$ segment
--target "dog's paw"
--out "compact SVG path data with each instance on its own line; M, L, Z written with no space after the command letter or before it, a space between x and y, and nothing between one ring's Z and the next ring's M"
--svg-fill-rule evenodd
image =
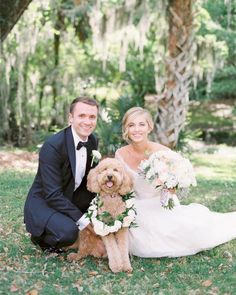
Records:
M112 272L114 273L118 273L123 271L122 265L117 264L113 264L109 263L109 266Z
M79 260L81 258L79 254L77 253L71 253L67 256L67 260L70 261L70 262Z
M130 267L126 267L122 270L128 273L132 273L133 269L131 266Z

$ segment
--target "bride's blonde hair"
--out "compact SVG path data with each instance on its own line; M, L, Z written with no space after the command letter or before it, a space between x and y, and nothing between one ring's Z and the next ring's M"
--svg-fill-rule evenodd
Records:
M148 110L145 109L141 107L132 107L126 112L122 120L122 131L123 139L127 142L129 142L128 132L127 128L127 124L128 120L140 115L145 115L146 119L147 122L150 128L150 131L152 131L154 127L154 123L151 115Z

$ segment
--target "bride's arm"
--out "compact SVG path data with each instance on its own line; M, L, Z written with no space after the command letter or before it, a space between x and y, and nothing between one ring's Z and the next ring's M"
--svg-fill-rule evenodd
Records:
M123 162L124 162L124 160L120 154L119 150L120 149L116 150L115 154L115 158L120 161Z

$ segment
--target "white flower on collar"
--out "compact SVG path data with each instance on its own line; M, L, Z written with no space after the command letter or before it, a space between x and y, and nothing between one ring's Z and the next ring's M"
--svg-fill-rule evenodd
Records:
M131 227L136 226L135 221L136 214L136 210L134 206L134 198L133 192L131 192L121 197L125 200L126 209L125 211L115 218L114 218L107 212L103 212L99 214L98 212L99 207L101 207L101 200L98 195L92 200L88 209L87 216L90 220L93 225L94 230L97 234L101 236L105 236L111 233L116 232L121 228L126 227ZM108 214L108 218L110 215L110 220L108 221L103 221L103 215L104 213Z
M98 163L99 161L102 157L102 156L99 151L95 150L92 150L92 157L91 168L93 165L93 163Z

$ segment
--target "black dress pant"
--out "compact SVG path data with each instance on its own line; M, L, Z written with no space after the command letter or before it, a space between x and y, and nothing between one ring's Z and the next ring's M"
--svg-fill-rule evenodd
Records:
M38 242L38 244L46 247L51 246L59 248L71 245L75 242L78 236L79 231L77 226L74 220L63 214L56 212L49 219L46 225L44 232L41 236L36 238ZM88 191L86 187L86 183L84 180L74 193L72 202L79 208L82 213L86 212L92 199L95 197L95 194Z
M65 215L58 212L52 215L49 219L46 225L44 233L39 237L36 238L39 245L44 247L51 246L59 248L71 245L75 242L78 236L78 228L74 221L70 218Z

